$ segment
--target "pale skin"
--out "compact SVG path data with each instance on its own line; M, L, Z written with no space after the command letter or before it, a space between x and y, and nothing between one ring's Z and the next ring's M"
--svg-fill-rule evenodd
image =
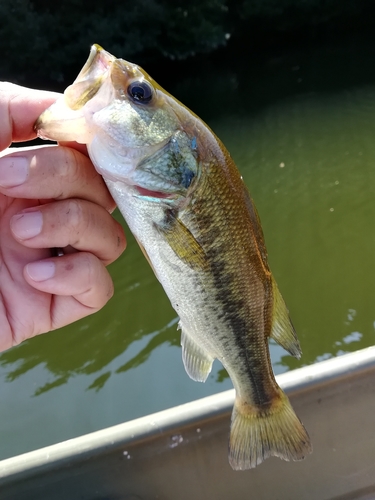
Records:
M122 227L110 215L116 206L100 175L95 171L84 146L74 143L38 147L8 148L12 142L28 141L37 137L32 127L39 115L56 100L58 94L28 89L7 83L0 83L0 352L32 337L62 327L101 309L113 295L113 283L106 266L118 258L126 247L126 241ZM54 248L64 248L64 256L54 256Z

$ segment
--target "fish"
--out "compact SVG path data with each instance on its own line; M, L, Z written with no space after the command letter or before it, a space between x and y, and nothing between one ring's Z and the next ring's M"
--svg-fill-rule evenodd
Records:
M312 451L309 435L294 411L287 396L278 385L272 369L268 340L273 339L294 357L301 357L301 349L289 313L268 265L267 252L260 220L252 198L230 154L214 132L196 115L161 87L138 65L116 57L95 43L92 48L88 59L75 81L53 105L42 113L35 124L37 135L42 138L57 141L75 141L87 145L88 153L96 169L103 177L117 205L179 317L183 363L187 373L194 381L205 382L216 358L220 361L229 374L235 390L235 397L229 439L229 462L234 470L245 470L255 467L272 455L291 462L301 460Z

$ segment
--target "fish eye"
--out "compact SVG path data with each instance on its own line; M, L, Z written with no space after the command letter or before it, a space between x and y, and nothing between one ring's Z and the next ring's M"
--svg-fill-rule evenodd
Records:
M144 81L136 81L131 83L128 87L127 91L129 96L135 101L139 103L145 104L150 102L153 96L153 90L150 84Z

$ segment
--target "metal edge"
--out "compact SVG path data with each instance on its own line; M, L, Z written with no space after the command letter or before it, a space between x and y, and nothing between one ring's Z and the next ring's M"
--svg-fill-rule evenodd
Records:
M107 452L121 445L133 443L138 440L148 439L174 429L220 415L231 412L234 400L234 389L168 409L127 422L23 454L0 461L0 475L1 483L17 475L27 477L32 475L42 468L44 471L67 463L73 463L91 456ZM375 366L375 346L294 370L280 375L276 377L279 384L289 396L315 389L322 384L335 383L341 378L351 377Z

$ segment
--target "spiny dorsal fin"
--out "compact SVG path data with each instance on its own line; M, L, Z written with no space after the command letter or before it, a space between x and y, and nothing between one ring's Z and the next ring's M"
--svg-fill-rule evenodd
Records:
M273 313L271 337L282 347L295 357L299 359L301 356L301 348L294 328L289 316L289 314L284 301L274 279L272 277L273 299Z
M179 327L182 331L181 336L182 353L183 361L187 374L188 373L189 377L196 381L205 382L212 368L212 364L215 359L208 354L184 331L180 321Z

